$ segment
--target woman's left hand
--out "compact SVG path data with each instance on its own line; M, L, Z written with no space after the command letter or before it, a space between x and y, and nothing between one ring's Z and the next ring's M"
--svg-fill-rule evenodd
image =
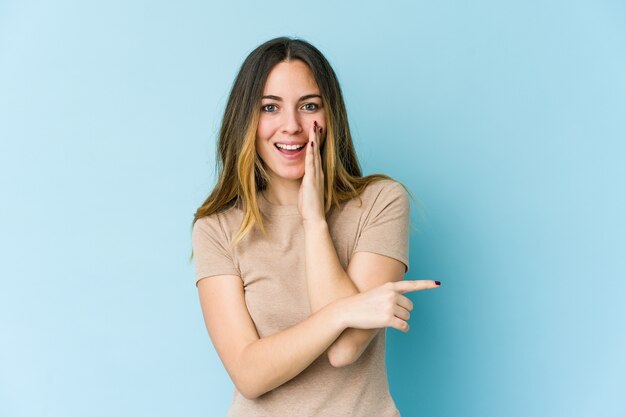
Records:
M321 136L321 127L315 122L311 128L309 135L309 141L306 146L305 165L305 171L299 192L298 201L298 206L303 222L308 223L313 223L319 221L325 221L324 198L324 175L322 167L319 145L319 139Z

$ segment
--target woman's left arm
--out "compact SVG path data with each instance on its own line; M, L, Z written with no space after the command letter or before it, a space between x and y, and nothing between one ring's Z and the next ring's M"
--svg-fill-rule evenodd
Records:
M347 297L363 292L388 282L402 280L405 272L405 265L396 259L370 252L359 252L355 253L349 263L347 271L341 266L325 221L312 224L305 223L306 269L309 299L312 312L317 311L336 299ZM347 328L326 351L331 364L336 367L348 365L357 360L373 339L380 329L363 329Z
M355 295L391 281L401 281L405 272L405 265L398 260L382 254L395 253L406 249L403 243L398 247L398 242L407 237L400 238L400 234L406 234L408 227L408 201L405 195L391 196L391 200L381 199L371 213L370 222L362 233L359 242L346 271L340 263L329 231L324 212L324 176L318 142L322 131L315 123L309 132L309 142L307 146L305 162L305 172L299 195L299 202L305 234L305 257L308 294L312 314L335 300ZM380 329L363 329L347 328L326 351L330 362L335 367L347 365L357 360Z

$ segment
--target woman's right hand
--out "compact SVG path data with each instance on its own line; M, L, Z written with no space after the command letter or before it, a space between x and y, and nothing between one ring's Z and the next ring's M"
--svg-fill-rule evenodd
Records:
M348 328L369 329L391 327L406 333L409 329L408 321L413 307L413 302L403 294L408 292L439 288L438 282L431 280L403 280L399 281L389 282L369 290L340 300L340 309L343 316L343 324Z

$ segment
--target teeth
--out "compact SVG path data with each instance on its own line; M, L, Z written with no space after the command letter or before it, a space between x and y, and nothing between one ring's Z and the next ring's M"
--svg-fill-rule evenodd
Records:
M282 149L290 150L294 150L302 148L305 145L289 145L277 143L276 146Z

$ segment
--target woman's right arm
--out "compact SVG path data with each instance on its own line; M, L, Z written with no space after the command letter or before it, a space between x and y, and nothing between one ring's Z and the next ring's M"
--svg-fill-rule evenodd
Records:
M338 299L326 305L298 324L264 338L260 339L246 306L242 279L235 275L219 275L198 280L199 296L206 327L218 354L238 391L248 399L253 399L283 384L299 374L324 352L341 334L348 327L367 329L392 327L404 332L408 331L409 312L413 309L413 303L402 293L433 288L435 282L428 280L420 280L389 282L357 295Z
M253 399L283 384L299 374L324 352L339 336L346 327L342 323L337 304L329 304L298 324L264 338L260 339L246 306L242 281L240 277L233 275L219 275L198 280L199 296L206 328L218 354L238 391L246 398Z

